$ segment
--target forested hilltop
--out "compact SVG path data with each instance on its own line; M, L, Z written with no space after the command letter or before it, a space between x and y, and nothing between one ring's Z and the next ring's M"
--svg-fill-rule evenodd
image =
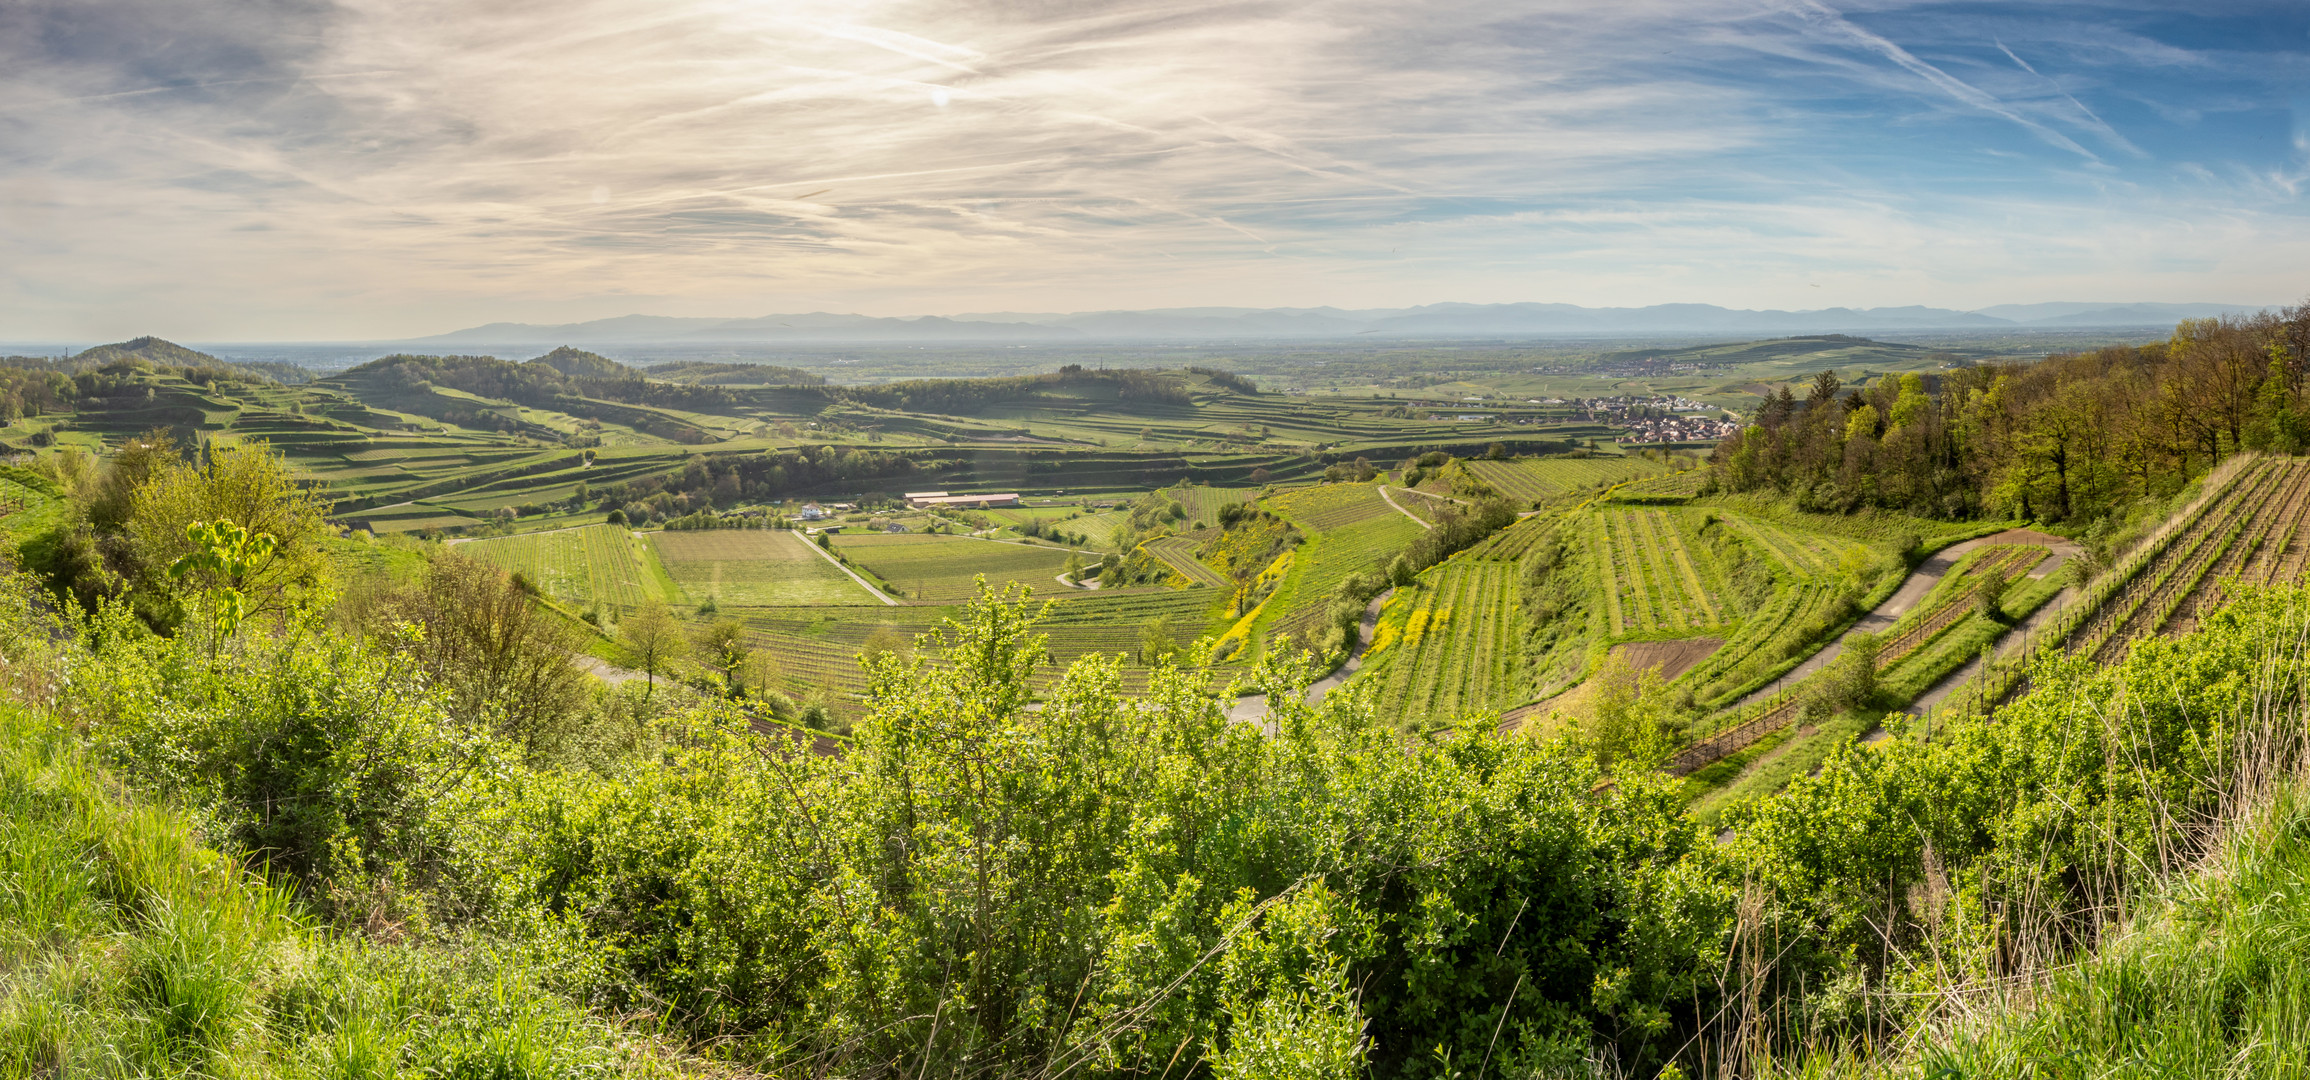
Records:
M1845 386L1832 371L1818 372L1801 400L1784 384L1754 411L1753 421L1721 444L1713 456L1718 481L1727 491L1787 493L1803 508L1842 512L1873 506L1938 517L2011 517L2059 524L2104 519L2144 496L2166 496L2222 458L2246 449L2295 454L2310 446L2310 407L2303 398L2310 361L2310 304L2253 317L2184 321L2167 341L2053 356L2031 363L1987 363L1939 373L1892 373L1863 385Z
M2310 823L2282 808L2302 765L2310 595L2298 582L2234 586L2177 636L2137 635L2122 659L2048 653L2011 697L1935 712L1932 727L1837 752L1705 829L1669 773L1671 696L1639 685L1610 726L1515 732L1487 722L1407 734L1374 681L1352 680L1310 705L1297 690L1317 672L1281 650L1225 673L1206 666L1209 644L1152 655L1134 683L1112 652L1053 664L1041 606L1018 591L982 593L929 633L859 649L863 712L846 738L795 726L744 634L643 604L618 624L615 683L589 677L577 647L603 638L523 577L442 546L343 537L262 443L178 453L154 437L139 454L4 475L17 549L83 553L0 583L0 804L4 809L0 1069L13 1075L550 1076L657 1074L897 1077L1697 1077L1885 1069L1907 1075L1997 1075L2000 1061L2036 1060L2048 1075L2103 1075L2094 1058L2043 1065L2044 1031L1969 1006L2001 987L2075 987L2059 970L2094 952L2125 965L2124 900L2190 896L2189 869L2210 852L2276 888L2298 887ZM2299 1016L2282 1006L2305 938L2284 921L2258 923L2260 967L2166 950L2157 987L2126 990L2125 1014L2172 1037L2137 1060L2272 1075L2309 1057ZM2199 492L2208 521L2299 498L2301 462L2242 456ZM1419 574L1472 574L1559 526L1537 516ZM2203 544L2191 518L2157 552L2286 552L2226 523ZM2127 1053L2089 986L2072 993L2072 1030ZM1263 723L1231 722L1228 676L1269 694ZM1287 536L1278 519L1233 509L1223 520L1254 542ZM1365 497L1352 474L1312 494Z

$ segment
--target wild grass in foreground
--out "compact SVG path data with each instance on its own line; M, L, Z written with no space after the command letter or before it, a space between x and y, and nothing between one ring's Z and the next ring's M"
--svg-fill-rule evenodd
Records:
M352 940L307 924L293 899L199 842L185 815L130 800L82 755L67 732L16 706L0 706L0 1076L532 1077L673 1075L674 1070L649 1047L531 983L518 960L482 949L457 953Z
M1911 1033L1909 1051L1874 1063L1825 1054L1779 1073L1789 1077L1888 1080L1910 1076L1938 1080L2029 1076L2045 1080L2198 1077L2310 1077L2310 792L2295 786L2234 832L2215 856L2140 905L2097 953L2040 981L1985 983L1947 990L1943 1019Z

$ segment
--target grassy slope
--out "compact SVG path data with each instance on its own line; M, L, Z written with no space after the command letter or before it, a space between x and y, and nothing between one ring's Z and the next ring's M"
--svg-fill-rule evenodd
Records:
M1918 1033L1911 1052L1879 1062L1818 1060L1790 1071L1811 1077L2038 1077L2047 1080L2173 1077L2310 1077L2310 796L2288 793L2231 838L2217 857L2139 906L2129 924L2093 954L2055 975L2024 998L1971 997L1944 1024Z
M293 900L200 842L183 815L131 800L80 754L69 735L37 715L0 706L0 971L0 1076L217 1075L257 1077L674 1075L674 1064L628 1032L596 1019L542 987L517 962L478 951L356 941L304 921Z

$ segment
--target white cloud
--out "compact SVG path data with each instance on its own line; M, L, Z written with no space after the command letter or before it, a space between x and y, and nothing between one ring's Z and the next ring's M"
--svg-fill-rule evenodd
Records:
M629 312L732 314L822 308L888 313L1223 303L1343 304L1530 299L1596 303L1998 302L2027 280L2119 275L2143 296L2156 246L2235 227L2269 245L2300 242L2289 170L2264 168L2177 197L2081 174L2074 159L1987 165L2011 147L1962 147L1987 169L2016 169L2009 193L1918 180L1833 143L1860 128L1927 124L1886 102L1930 86L1948 105L1990 114L2089 159L2069 132L2129 145L2062 85L1998 93L1814 3L1806 24L1745 4L1185 4L1068 5L704 0L353 0L275 44L245 21L157 85L53 47L0 76L0 231L2 336L107 335L142 328L190 337L399 335L497 318L577 318ZM2244 251L2213 256L2247 294L2268 294L2267 261ZM2102 33L2091 48L2182 63L2139 42ZM2025 192L2022 174L2065 187Z

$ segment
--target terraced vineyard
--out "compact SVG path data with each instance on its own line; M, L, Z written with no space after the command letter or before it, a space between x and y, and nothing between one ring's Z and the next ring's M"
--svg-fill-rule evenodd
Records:
M2045 548L2032 545L1986 545L1967 554L1920 604L1887 629L1875 660L1876 669L1886 670L1909 658L1973 612L1969 600L1977 584L1992 579L2010 583L2040 563L2048 553ZM1740 750L1795 721L1805 702L1804 694L1791 687L1726 728L1688 747L1669 762L1668 772L1682 776Z
M598 604L625 611L660 596L639 541L622 527L604 524L557 531L471 541L457 546L459 552L523 574L548 595L580 605Z
M1558 524L1559 519L1550 515L1541 514L1527 517L1493 535L1470 549L1469 557L1516 560L1529 553L1550 528Z
M2302 547L2300 528L2310 513L2310 462L2300 458L2254 459L2241 457L2206 479L2200 496L2118 565L2095 579L2081 596L2042 629L2039 648L2000 655L1945 707L1976 709L2026 689L2028 668L2035 656L2052 647L2104 662L2120 658L2133 642L2148 634L2187 628L2198 610L2218 601L2226 581L2266 582L2301 573ZM1879 667L1889 667L1927 647L1937 635L1969 614L1964 599L1972 582L1994 576L2013 581L2043 560L2044 549L2028 545L1989 545L1973 553L1919 608L1897 624L1879 656ZM1737 750L1793 721L1802 701L1793 691L1739 718L1737 722L1686 749L1670 765L1679 776Z
M1780 584L1762 608L1746 614L1724 645L1681 677L1703 704L1718 705L1737 695L1743 688L1806 651L1803 630L1818 621L1835 602L1839 590L1826 584L1797 582Z
M1271 633L1290 634L1303 642L1321 621L1333 590L1352 573L1384 570L1389 562L1425 530L1417 523L1382 505L1383 515L1367 517L1314 534L1298 550L1288 578L1279 590L1269 628Z
M1055 578L1063 571L1069 552L1058 548L939 535L904 534L833 534L834 548L911 598L938 601L962 600L976 595L975 577L983 574L988 583L998 586L1009 581L1024 582L1040 592L1058 588Z
M1722 515L1727 524L1753 542L1777 564L1784 576L1804 581L1829 581L1852 574L1869 563L1873 558L1867 546L1857 540L1794 529L1741 514L1728 512Z
M1698 555L1687 543L1680 519L1669 510L1606 509L1595 512L1591 519L1603 588L1607 621L1611 636L1664 631L1696 631L1730 622L1718 599L1724 594L1712 561Z
M1508 561L1458 558L1424 575L1420 583L1399 590L1389 606L1366 662L1384 656L1387 664L1379 692L1383 714L1451 722L1468 713L1490 711L1513 703L1525 689L1517 678L1524 624L1517 564Z
M2200 612L2219 606L2232 580L2256 585L2277 579L2291 549L2298 547L2297 534L2306 512L2310 512L2310 464L2297 459L2281 459L2264 470L2268 478L2255 496L2251 519L2244 524L2240 535L2231 541L2200 574L2196 586L2177 603L2160 628L2166 633L2183 633L2195 628ZM2299 555L2294 573L2299 574Z
M1880 669L1887 668L1912 654L1972 611L1967 601L1973 590L1985 582L2011 583L2044 560L2048 550L2036 545L1986 545L1967 554L1913 612L1906 614L1884 633L1876 663Z
M1552 500L1573 493L1665 472L1667 466L1641 457L1593 457L1589 458L1522 458L1505 461L1472 460L1465 463L1469 471L1510 498L1530 503Z
M1217 570L1200 561L1195 553L1200 544L1217 530L1208 528L1182 534L1157 538L1142 545L1147 551L1193 584L1217 587L1227 587L1232 583Z
M1675 472L1666 472L1628 482L1616 491L1615 497L1623 499L1688 499L1698 495L1707 481L1708 475L1706 468L1693 468Z
M2107 663L2122 658L2133 641L2167 627L2178 616L2191 620L2197 602L2219 593L2224 579L2233 576L2264 545L2281 535L2289 537L2303 507L2303 486L2310 481L2310 466L2298 458L2251 462L2210 507L2195 517L2086 620L2069 642L2072 651Z
M1168 493L1187 510L1189 523L1201 522L1206 525L1217 524L1220 509L1227 504L1247 501L1257 495L1258 488L1215 486L1195 484L1177 486L1167 489Z
M1377 486L1368 484L1327 484L1318 486L1292 489L1267 498L1265 506L1310 531L1325 531L1386 517L1402 517L1378 493Z
M803 540L789 532L774 530L693 530L649 533L649 540L665 570L693 605L712 597L718 605L819 604L882 604L879 598L871 594Z

